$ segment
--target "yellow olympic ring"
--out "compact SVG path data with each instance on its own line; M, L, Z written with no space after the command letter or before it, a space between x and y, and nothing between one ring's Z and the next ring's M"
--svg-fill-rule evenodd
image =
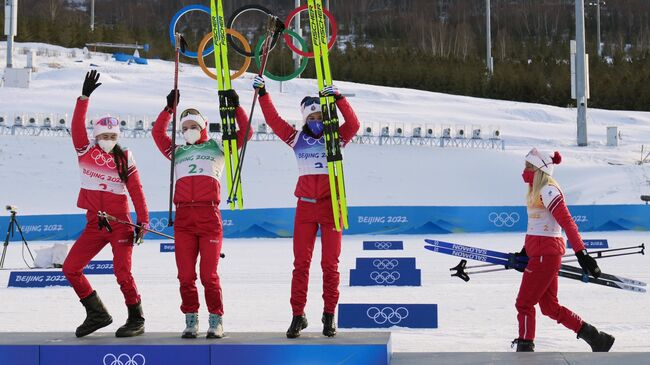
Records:
M207 44L212 38L212 33L208 32L202 39L199 45L197 52L199 65L206 75L215 80L217 80L217 75L208 69L205 64L203 56L203 52ZM239 40L242 44L245 50L250 53L251 49L250 45L244 36L238 32L232 29L226 29L226 34L230 34ZM242 75L249 68L251 61L251 56L246 56L244 63L240 69L230 76L232 81Z

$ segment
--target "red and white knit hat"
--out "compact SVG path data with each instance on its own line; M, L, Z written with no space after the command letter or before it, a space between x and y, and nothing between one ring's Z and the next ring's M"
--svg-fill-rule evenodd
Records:
M525 160L539 169L548 175L552 175L554 170L554 166L560 164L562 160L562 158L559 152L556 150L552 156L548 153L539 151L534 147L526 156Z
M118 135L119 138L120 132L120 128L119 121L113 117L108 116L100 119L96 122L93 123L93 137L96 137L101 134L108 133L113 133Z

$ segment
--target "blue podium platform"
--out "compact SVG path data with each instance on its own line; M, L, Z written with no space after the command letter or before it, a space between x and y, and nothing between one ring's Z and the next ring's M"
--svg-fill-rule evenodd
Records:
M333 338L327 338L318 333L304 333L300 338L289 340L284 333L227 333L224 339L207 340L203 337L195 339L181 339L177 333L149 333L133 338L115 338L113 333L103 332L78 339L71 333L0 333L0 364L23 365L86 365L90 364L105 365L143 365L147 364L166 365L190 364L195 365L257 365L272 364L295 365L310 364L389 365L392 353L390 332L342 332Z

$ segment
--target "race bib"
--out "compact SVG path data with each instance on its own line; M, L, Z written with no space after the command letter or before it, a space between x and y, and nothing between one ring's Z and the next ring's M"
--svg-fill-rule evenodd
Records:
M311 137L304 133L300 132L296 137L296 141L293 148L297 161L299 173L300 176L309 175L328 175L327 160L324 138L316 139Z
M176 180L189 176L208 176L213 178L219 180L224 167L225 161L223 151L216 141L211 139L201 144L178 146L175 151L175 174Z

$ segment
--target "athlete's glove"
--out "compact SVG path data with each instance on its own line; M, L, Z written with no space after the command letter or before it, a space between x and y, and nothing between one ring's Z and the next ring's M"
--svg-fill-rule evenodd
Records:
M509 262L506 266L507 269L513 268L515 270L523 273L527 265L528 258L524 245L520 252L514 253L509 253Z
M230 89L226 90L218 91L219 96L224 96L227 100L228 101L228 105L232 106L236 108L240 106L239 101L239 97L235 90L234 89Z
M102 84L98 82L100 75L96 70L92 70L86 74L83 85L82 90L82 95L89 98L92 93L95 89Z
M136 227L135 228L134 240L134 244L139 245L143 243L143 239L147 232L148 228L149 230L149 226L148 222L141 222L143 223L138 223Z
M578 252L577 251L576 256L581 267L595 278L597 278L601 275L601 271L595 259L591 257L588 253L586 249L583 250Z
M265 95L266 93L265 85L265 81L263 77L259 75L256 75L254 79L252 84L253 88L258 90L258 94L260 97Z
M343 96L335 85L329 85L324 87L323 91L320 93L324 96L331 96L338 100L342 98L343 98Z
M166 98L167 103L166 106L168 110L173 111L174 107L178 105L180 98L180 93L178 89L172 89Z

